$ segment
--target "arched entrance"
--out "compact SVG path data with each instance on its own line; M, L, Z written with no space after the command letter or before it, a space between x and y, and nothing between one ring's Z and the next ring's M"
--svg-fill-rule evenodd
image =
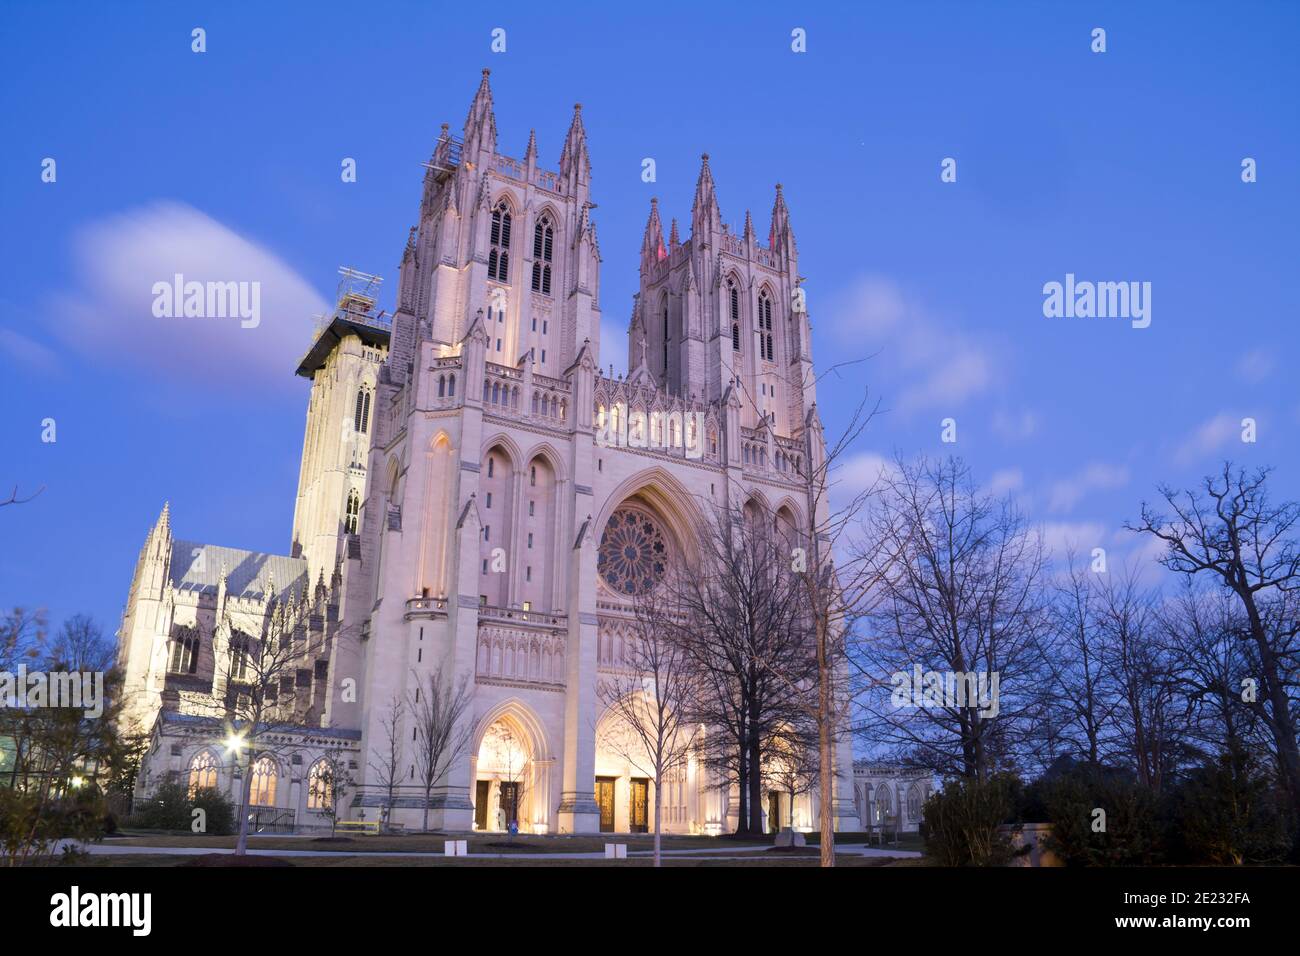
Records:
M513 825L520 833L547 833L550 827L550 753L540 723L530 709L518 701L510 701L495 708L481 721L473 766L474 781L470 795L474 808L473 829L489 832L507 832Z

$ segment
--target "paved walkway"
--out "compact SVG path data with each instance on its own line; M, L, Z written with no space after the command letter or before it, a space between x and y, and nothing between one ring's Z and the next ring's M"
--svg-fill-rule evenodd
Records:
M95 855L175 855L234 854L233 848L124 846L109 842L80 844L78 848ZM445 853L424 851L285 850L250 849L248 855L279 857L392 857L445 858ZM524 851L517 853L469 853L467 857L485 859L598 860L605 859L603 852L537 852ZM718 848L678 849L661 851L664 857L683 856L708 860L734 859L735 855L769 850L768 844L729 848L724 856ZM918 851L889 850L861 845L836 845L836 852L873 857L898 858L922 856ZM653 850L629 850L629 857L653 857Z

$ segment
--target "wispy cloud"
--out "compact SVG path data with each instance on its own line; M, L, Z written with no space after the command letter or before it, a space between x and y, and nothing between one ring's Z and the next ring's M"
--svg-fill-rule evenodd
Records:
M212 389L239 389L254 381L261 387L291 384L296 360L309 348L314 315L330 311L328 304L310 284L270 250L191 207L176 203L158 203L85 226L75 238L74 251L78 283L74 291L58 296L51 306L57 332L70 346L97 360L147 367L153 372ZM153 315L154 283L171 283L177 273L192 282L259 282L261 319L257 327L243 328L238 318L160 318Z
M1089 493L1096 490L1105 490L1121 487L1129 482L1129 470L1125 467L1098 462L1094 462L1078 474L1055 482L1049 490L1048 507L1051 512L1069 512Z
M1276 363L1275 358L1271 351L1260 348L1249 351L1238 358L1235 368L1239 378L1250 384L1257 384L1264 381L1272 375Z
M27 368L46 373L54 371L58 366L57 354L52 350L30 338L10 329L0 328L0 352L4 352L16 363Z
M891 388L898 397L890 406L905 414L936 410L953 415L959 404L988 390L994 381L997 364L989 348L935 317L893 281L876 275L861 278L831 305L831 335L841 344L852 342L862 346L864 353L881 352L881 367L896 378Z
M1039 421L1039 416L1028 410L1024 410L1014 413L1000 410L993 415L992 426L994 432L1006 441L1022 441L1031 437L1038 431Z
M1240 438L1241 432L1241 416L1222 412L1198 425L1180 444L1174 455L1176 461L1180 464L1187 464L1214 453L1230 441Z
M987 489L990 494L998 497L1019 491L1024 487L1024 473L1018 468L1008 468L995 471L990 478Z

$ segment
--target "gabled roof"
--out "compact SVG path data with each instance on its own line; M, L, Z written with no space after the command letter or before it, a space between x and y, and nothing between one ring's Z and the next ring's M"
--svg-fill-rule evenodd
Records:
M306 559L250 551L190 541L173 540L170 568L173 585L179 590L216 593L223 566L227 577L227 593L233 596L262 595L264 583L269 573L278 596L291 590L299 594L308 586Z

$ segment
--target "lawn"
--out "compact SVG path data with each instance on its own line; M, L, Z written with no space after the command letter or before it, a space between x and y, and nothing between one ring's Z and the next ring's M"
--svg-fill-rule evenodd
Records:
M512 866L609 867L649 867L654 862L648 856L616 861L601 859L531 859L526 854L506 859L474 858L415 857L399 854L390 856L360 857L339 853L327 856L285 858L284 862L293 867L332 868L411 867L469 866L474 867ZM665 867L818 867L818 857L814 855L802 856L748 853L723 859L701 859L689 857L671 857L663 859ZM193 857L142 853L138 854L92 855L74 867L173 867L181 865ZM861 867L892 866L904 861L839 854L836 866Z
M539 852L558 853L601 853L608 842L626 843L631 851L653 849L653 836L620 834L560 836L518 835L511 840L506 834L396 834L370 835L357 834L332 838L305 836L249 836L249 848L264 850L316 850L343 853L442 853L446 839L466 839L469 852L526 854ZM104 839L105 845L151 847L209 847L215 849L232 849L236 842L235 836L217 836L122 830L122 835ZM726 849L745 846L771 845L773 837L746 838L731 836L663 836L662 845L665 850L698 849Z

